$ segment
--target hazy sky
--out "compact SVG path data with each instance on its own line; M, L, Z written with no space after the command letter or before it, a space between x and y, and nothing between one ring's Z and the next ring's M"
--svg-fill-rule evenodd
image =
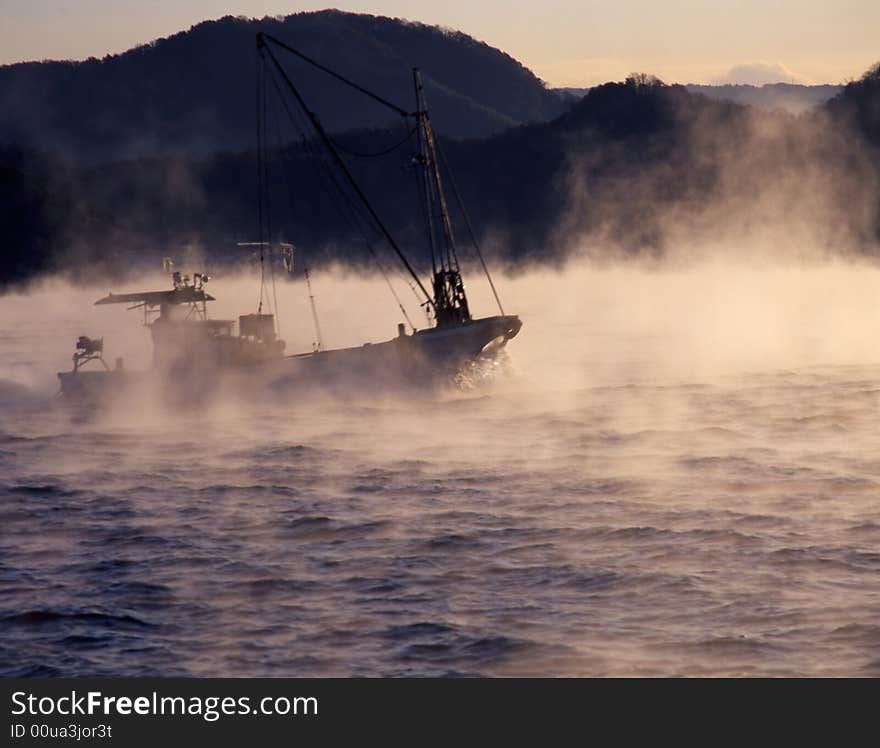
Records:
M880 57L880 0L723 0L445 0L337 0L330 7L400 17L460 29L512 55L553 85L586 85L621 78L634 71L650 72L670 82L767 82L775 79L835 84L860 75ZM78 59L123 51L137 44L180 31L200 21L229 14L259 17L327 7L327 2L281 2L265 0L0 0L0 63L39 59Z

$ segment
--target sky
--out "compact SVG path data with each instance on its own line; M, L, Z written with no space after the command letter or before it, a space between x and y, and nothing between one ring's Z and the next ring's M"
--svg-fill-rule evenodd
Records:
M768 82L839 83L858 77L880 58L880 0L529 0L407 0L332 0L290 3L267 0L0 0L0 64L43 59L80 59L125 51L133 46L181 31L200 21L230 15L261 17L329 7L409 19L459 29L512 55L553 86L588 86L610 80L621 80L632 72L647 72L673 83L764 83Z

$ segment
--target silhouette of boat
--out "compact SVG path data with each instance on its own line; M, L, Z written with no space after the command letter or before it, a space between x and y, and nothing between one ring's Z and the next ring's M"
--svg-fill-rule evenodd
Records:
M79 338L72 371L59 373L62 395L74 398L102 398L135 386L160 386L163 393L188 400L212 391L224 381L245 390L272 394L310 382L332 387L420 385L450 379L483 357L494 355L519 333L522 323L518 316L505 314L457 189L454 195L501 314L476 319L471 315L444 189L441 165L446 166L431 126L420 71L413 69L416 109L410 113L266 34L257 34L260 68L258 96L258 156L260 180L260 242L261 290L256 313L242 315L236 320L209 319L206 304L216 299L207 292L208 275L199 272L190 277L174 271L171 289L108 295L95 304L124 304L144 312L144 323L150 329L153 346L153 366L149 371L129 372L119 358L112 370L103 359L103 339ZM270 152L265 135L265 97L270 83L280 95L285 88L306 117L316 137L311 145L323 160L329 176L349 205L389 246L409 278L428 317L429 327L417 330L388 282L407 324L400 322L395 338L356 347L324 350L307 268L306 273L317 339L311 351L286 355L284 342L278 338L276 313L263 311L267 262L272 263L273 242L268 241L268 160ZM337 147L304 100L275 53L276 48L292 54L401 115L412 125L404 142L415 145L411 163L416 175L431 264L430 292L352 174ZM291 268L293 245L282 245L282 256ZM376 251L364 237L381 272L389 279Z

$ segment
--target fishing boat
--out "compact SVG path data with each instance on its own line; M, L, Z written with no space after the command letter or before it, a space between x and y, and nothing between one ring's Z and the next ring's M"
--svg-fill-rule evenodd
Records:
M307 266L304 271L309 290L316 339L310 351L290 354L278 336L277 308L264 310L268 266L274 275L274 248L280 248L285 268L292 269L293 245L271 241L267 171L270 149L266 139L265 104L258 106L257 125L259 186L259 241L251 243L259 248L261 284L257 311L229 320L209 319L207 305L216 298L207 292L208 274L172 272L171 289L109 295L94 302L99 305L120 304L142 311L153 342L153 366L148 371L130 372L119 358L112 369L104 360L103 340L80 336L71 371L58 373L63 397L96 399L129 391L131 387L160 386L163 395L173 394L178 401L200 398L225 384L242 391L274 395L312 383L327 387L396 387L448 381L484 358L496 356L523 326L518 316L505 313L456 187L455 192L463 221L499 309L498 315L475 318L470 310L442 176L451 176L433 130L427 108L421 73L413 69L416 110L406 110L321 64L279 40L261 33L256 36L260 64L258 100L264 103L270 84L278 94L286 90L312 129L314 137L309 143L348 204L349 216L353 210L384 240L416 293L427 319L424 329L417 328L394 290L377 249L366 239L369 250L386 280L403 318L393 339L346 348L325 350ZM427 286L361 187L334 142L305 100L279 59L279 52L289 53L396 112L411 124L405 142L413 145L411 164L415 173L430 263L430 281Z

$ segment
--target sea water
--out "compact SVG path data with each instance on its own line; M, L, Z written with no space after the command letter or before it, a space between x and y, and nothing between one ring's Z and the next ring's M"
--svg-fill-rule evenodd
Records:
M525 325L495 375L471 386L398 397L365 389L340 399L307 392L283 403L254 405L232 397L216 405L170 412L135 399L106 413L71 410L55 399L54 371L66 369L78 334L104 335L109 358L122 351L129 369L149 363L149 344L137 314L90 307L107 289L76 289L55 281L0 300L4 321L0 334L0 676L515 676L880 675L880 326L873 305L880 274L869 269L819 266L810 268L706 268L661 272L616 268L533 272L501 282L507 312L520 314ZM352 315L351 303L382 288L374 281L318 275L315 286L327 336L341 345L393 337L396 313ZM291 306L281 325L289 346L309 347L308 310ZM236 288L217 316L229 315L254 290L253 280L228 280ZM283 300L300 291L286 285L276 291Z

